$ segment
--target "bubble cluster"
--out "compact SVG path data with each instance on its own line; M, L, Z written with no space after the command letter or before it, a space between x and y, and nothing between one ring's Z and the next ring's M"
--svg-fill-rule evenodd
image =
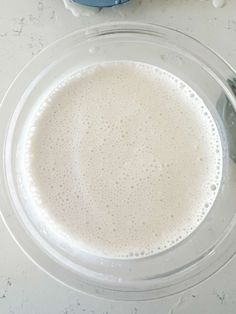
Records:
M32 119L25 147L24 162L29 187L35 210L44 217L45 227L56 235L63 235L69 241L73 241L79 248L95 254L113 257L131 258L149 255L166 249L183 240L199 226L211 208L219 191L222 174L222 149L220 137L212 115L197 94L181 80L170 73L148 64L123 61L91 66L64 80L48 95Z

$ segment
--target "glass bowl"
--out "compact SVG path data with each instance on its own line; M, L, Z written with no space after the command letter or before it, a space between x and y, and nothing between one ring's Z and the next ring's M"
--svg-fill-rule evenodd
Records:
M28 64L16 78L9 88L2 102L0 110L0 181L1 215L8 229L23 251L42 269L61 282L77 290L107 298L127 300L143 300L159 298L180 292L199 283L217 271L235 254L236 248L236 192L236 126L235 71L218 55L198 41L182 33L169 28L157 25L137 23L120 22L100 25L77 31L54 43L45 49ZM198 228L183 241L167 250L148 257L128 259L114 259L90 255L82 251L77 254L72 254L63 245L55 244L46 233L43 225L35 222L30 212L30 201L23 187L24 178L19 171L19 162L22 150L22 139L30 116L44 96L67 75L71 75L86 66L106 61L129 60L152 64L168 71L181 78L197 92L211 111L221 136L224 158L222 183L216 200L208 215Z

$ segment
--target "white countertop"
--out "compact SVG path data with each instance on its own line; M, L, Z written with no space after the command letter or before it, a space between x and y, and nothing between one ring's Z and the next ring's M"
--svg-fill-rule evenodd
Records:
M91 17L74 17L64 6L62 0L23 0L19 1L7 0L0 0L0 97L2 97L6 89L19 70L36 54L45 46L68 33L79 28L97 23L124 19L154 22L175 28L195 37L212 48L224 57L230 64L236 68L236 0L228 0L224 8L214 9L210 0L130 0L134 2L125 9L119 10L106 9ZM201 284L179 295L151 302L113 302L99 299L76 292L58 283L36 267L22 252L12 239L1 221L0 222L0 313L31 314L39 313L48 314L60 313L65 314L79 313L90 314L175 314L182 313L227 314L236 313L236 282L235 278L236 266L236 257L232 260L220 271L208 280Z

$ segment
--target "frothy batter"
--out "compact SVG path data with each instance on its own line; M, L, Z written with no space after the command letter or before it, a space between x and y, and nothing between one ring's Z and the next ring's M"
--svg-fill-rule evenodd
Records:
M32 120L28 134L24 162L34 207L45 222L45 228L50 229L58 238L64 234L80 248L91 253L111 257L122 257L143 256L165 250L185 238L199 226L214 203L220 185L222 166L222 150L219 133L211 115L203 102L193 90L182 81L169 73L151 65L126 61L122 62L112 62L92 66L65 80L60 84L47 97Z

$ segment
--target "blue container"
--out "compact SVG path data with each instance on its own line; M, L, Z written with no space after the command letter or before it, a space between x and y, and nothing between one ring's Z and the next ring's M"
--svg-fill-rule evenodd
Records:
M96 7L102 8L103 7L110 7L112 6L121 4L130 1L128 0L72 0L73 2L78 3L84 5Z

